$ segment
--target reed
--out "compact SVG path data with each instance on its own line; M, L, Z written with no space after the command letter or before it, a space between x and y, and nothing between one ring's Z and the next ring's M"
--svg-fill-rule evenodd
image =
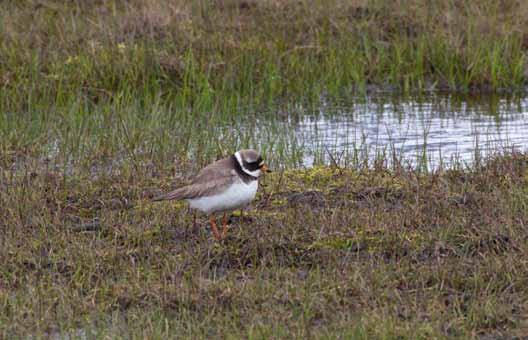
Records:
M224 107L232 108L239 104L265 105L284 98L311 98L325 91L335 94L352 91L365 91L367 84L389 85L402 90L437 88L456 90L522 88L525 80L526 22L527 5L521 2L506 5L499 0L479 4L467 1L428 3L418 0L387 3L383 2L306 1L224 1L213 4L181 1L112 1L84 3L40 2L3 2L1 15L3 40L0 46L3 95L1 101L3 110L19 110L31 105L68 104L81 98L90 102L118 97L128 93L142 97L158 97L172 100L180 107L200 107L206 110Z
M171 154L188 155L197 150L205 150L204 159L220 151L201 145L206 138L217 137L213 129L196 134L189 133L203 127L219 127L244 119L255 120L266 112L289 109L301 103L306 108L319 107L321 96L332 98L382 91L450 90L461 91L512 91L523 88L525 80L525 51L527 6L523 2L507 4L497 0L479 4L468 1L428 3L419 0L394 2L294 1L223 1L215 3L178 1L111 1L100 2L2 2L0 13L1 30L0 53L0 134L3 151L29 149L41 154L58 149L66 159L77 160L89 152L123 154L133 157L138 148L165 159ZM234 148L245 139L236 141L225 135L220 142L225 147ZM296 141L283 138L278 144L291 145Z

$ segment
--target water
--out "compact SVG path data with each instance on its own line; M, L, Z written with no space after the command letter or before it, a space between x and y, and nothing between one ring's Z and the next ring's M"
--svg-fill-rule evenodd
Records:
M367 158L372 162L381 155L385 155L389 161L395 158L412 166L422 164L431 169L440 165L471 164L478 157L485 157L495 152L514 149L519 151L528 150L528 98L512 99L490 96L462 97L433 95L416 99L387 97L381 96L363 98L341 103L323 103L317 112L304 113L292 124L298 143L304 147L302 165L310 166L316 163L327 163L348 161Z
M276 169L283 167L293 168L336 163L346 166L372 166L381 159L389 166L395 163L413 167L425 167L431 170L439 166L468 165L495 152L516 150L528 152L528 97L515 98L492 95L473 96L431 95L416 97L405 97L393 95L374 95L338 101L321 100L316 109L296 104L286 109L234 114L233 120L224 116L213 116L209 122L203 119L198 127L195 118L182 115L183 119L170 119L172 112L161 109L146 114L141 110L126 108L117 115L123 119L107 122L106 110L114 112L112 107L94 110L92 114L74 115L72 120L56 125L43 125L47 136L41 161L71 175L78 169L89 168L95 174L119 171L121 164L144 162L150 164L155 158L164 156L165 161L185 152L198 169L218 157L227 155L239 148L254 147L261 150L272 167ZM15 169L25 169L27 158L22 155L13 163ZM169 136L160 140L159 135Z

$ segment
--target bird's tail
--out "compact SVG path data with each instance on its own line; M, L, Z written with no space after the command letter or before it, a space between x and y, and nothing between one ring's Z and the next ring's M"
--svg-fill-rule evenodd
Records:
M181 188L170 192L153 198L152 201L156 202L157 201L174 200L178 200L183 199L184 194L185 190L181 190L185 188Z

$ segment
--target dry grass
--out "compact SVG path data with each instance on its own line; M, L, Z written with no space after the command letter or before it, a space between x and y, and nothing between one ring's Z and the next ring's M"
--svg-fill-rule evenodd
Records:
M427 175L404 170L358 170L319 168L291 171L266 178L247 221L241 223L235 215L227 241L220 243L213 241L207 226L195 231L191 226L191 218L183 204L152 204L148 197L186 181L184 176L169 184L170 173L155 168L121 169L114 173L94 177L94 173L70 177L54 170L28 166L26 172L2 169L0 207L0 260L3 264L0 273L1 337L58 333L129 337L326 337L393 338L399 336L417 338L445 337L514 336L527 332L528 218L528 157L517 154L492 159L486 166L467 171L451 170Z
M5 2L1 4L0 83L4 90L2 106L19 110L39 100L22 96L16 92L32 93L33 97L50 96L60 103L73 101L80 94L95 102L129 93L159 95L173 99L177 97L180 105L194 105L212 100L216 108L242 101L259 105L290 96L317 97L323 90L336 94L371 89L372 85L404 89L509 90L523 88L526 77L526 63L528 6L525 1L440 1L432 3L421 0L403 1L245 1L121 1L114 0L82 2L43 1Z

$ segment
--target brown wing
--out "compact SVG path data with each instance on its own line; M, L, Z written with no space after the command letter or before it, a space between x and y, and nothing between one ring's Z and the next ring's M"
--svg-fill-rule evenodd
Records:
M222 181L227 179L232 180L236 177L236 172L233 167L231 157L228 157L217 161L210 164L201 170L191 183L192 184L202 184L219 180Z
M216 192L224 190L228 186L235 180L237 175L231 164L231 158L224 158L209 165L200 171L196 178L192 181L190 185L180 188L160 196L153 199L154 201L190 199L203 196L208 196Z

